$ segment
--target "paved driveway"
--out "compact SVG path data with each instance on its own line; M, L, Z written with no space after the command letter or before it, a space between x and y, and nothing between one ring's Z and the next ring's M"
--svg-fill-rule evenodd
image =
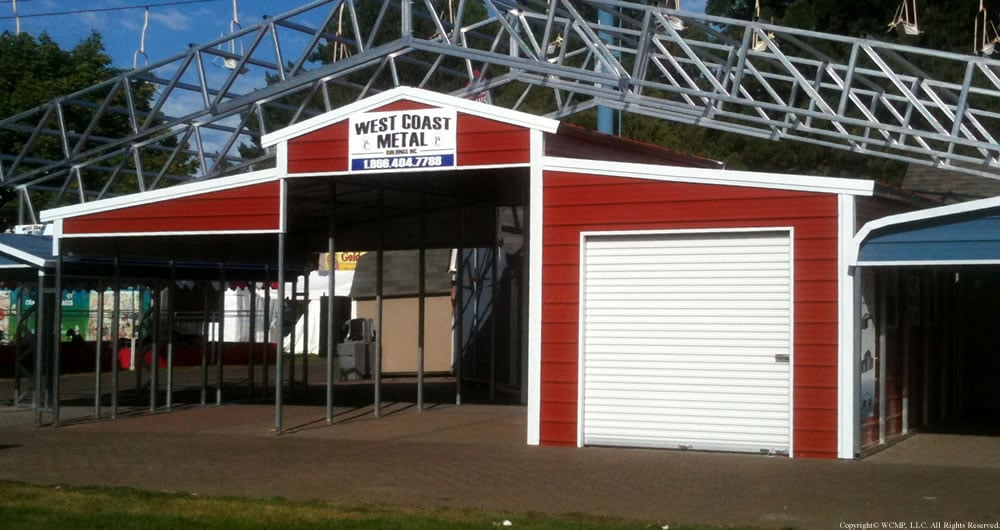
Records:
M270 432L274 408L264 405L231 405L187 408L168 413L138 413L115 420L86 421L58 427L33 428L30 410L0 408L0 479L52 484L132 486L152 490L193 492L203 495L282 496L297 499L327 499L338 502L491 509L509 512L514 521L518 512L584 513L613 515L672 525L683 522L804 528L861 528L864 523L906 522L907 528L933 528L935 523L998 523L1000 517L1000 440L919 435L864 461L823 461L749 455L609 448L530 447L524 444L525 410L519 406L439 405L421 412L407 402L387 403L382 419L373 418L368 407L338 408L334 425L326 425L320 406L286 407L286 433L278 436ZM91 409L67 407L63 417L86 416ZM946 460L936 457L951 447L961 450Z

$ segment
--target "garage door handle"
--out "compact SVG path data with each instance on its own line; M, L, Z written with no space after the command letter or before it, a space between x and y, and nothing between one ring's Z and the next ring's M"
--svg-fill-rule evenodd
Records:
M789 363L790 361L790 355L788 354L776 354L774 357L776 363Z

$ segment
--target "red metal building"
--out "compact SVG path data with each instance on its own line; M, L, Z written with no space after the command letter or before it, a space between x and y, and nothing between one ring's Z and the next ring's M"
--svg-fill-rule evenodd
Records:
M246 260L306 267L307 255L330 250L378 250L428 248L497 248L497 237L518 240L507 261L520 282L510 289L517 302L505 317L519 336L506 346L506 360L527 404L528 444L642 446L761 452L807 457L856 457L859 437L854 358L857 283L847 268L856 230L869 218L906 209L909 205L879 194L871 181L722 170L715 162L591 133L539 117L417 89L400 88L365 99L264 137L263 144L278 151L277 169L49 211L42 217L57 224L56 247L75 254L170 259ZM498 221L500 208L509 208L517 230Z

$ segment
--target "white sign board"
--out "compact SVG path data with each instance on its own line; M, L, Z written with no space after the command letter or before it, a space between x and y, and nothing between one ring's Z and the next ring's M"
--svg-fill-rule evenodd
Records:
M349 151L351 171L424 169L455 166L456 140L456 111L452 107L365 113L353 115L349 118Z

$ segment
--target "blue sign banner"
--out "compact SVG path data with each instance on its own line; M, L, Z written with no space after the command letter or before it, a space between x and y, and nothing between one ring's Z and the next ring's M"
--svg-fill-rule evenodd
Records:
M403 156L395 157L386 157L357 159L353 159L351 169L353 171L397 169L412 169L425 168L454 167L454 154L445 154L443 155Z

